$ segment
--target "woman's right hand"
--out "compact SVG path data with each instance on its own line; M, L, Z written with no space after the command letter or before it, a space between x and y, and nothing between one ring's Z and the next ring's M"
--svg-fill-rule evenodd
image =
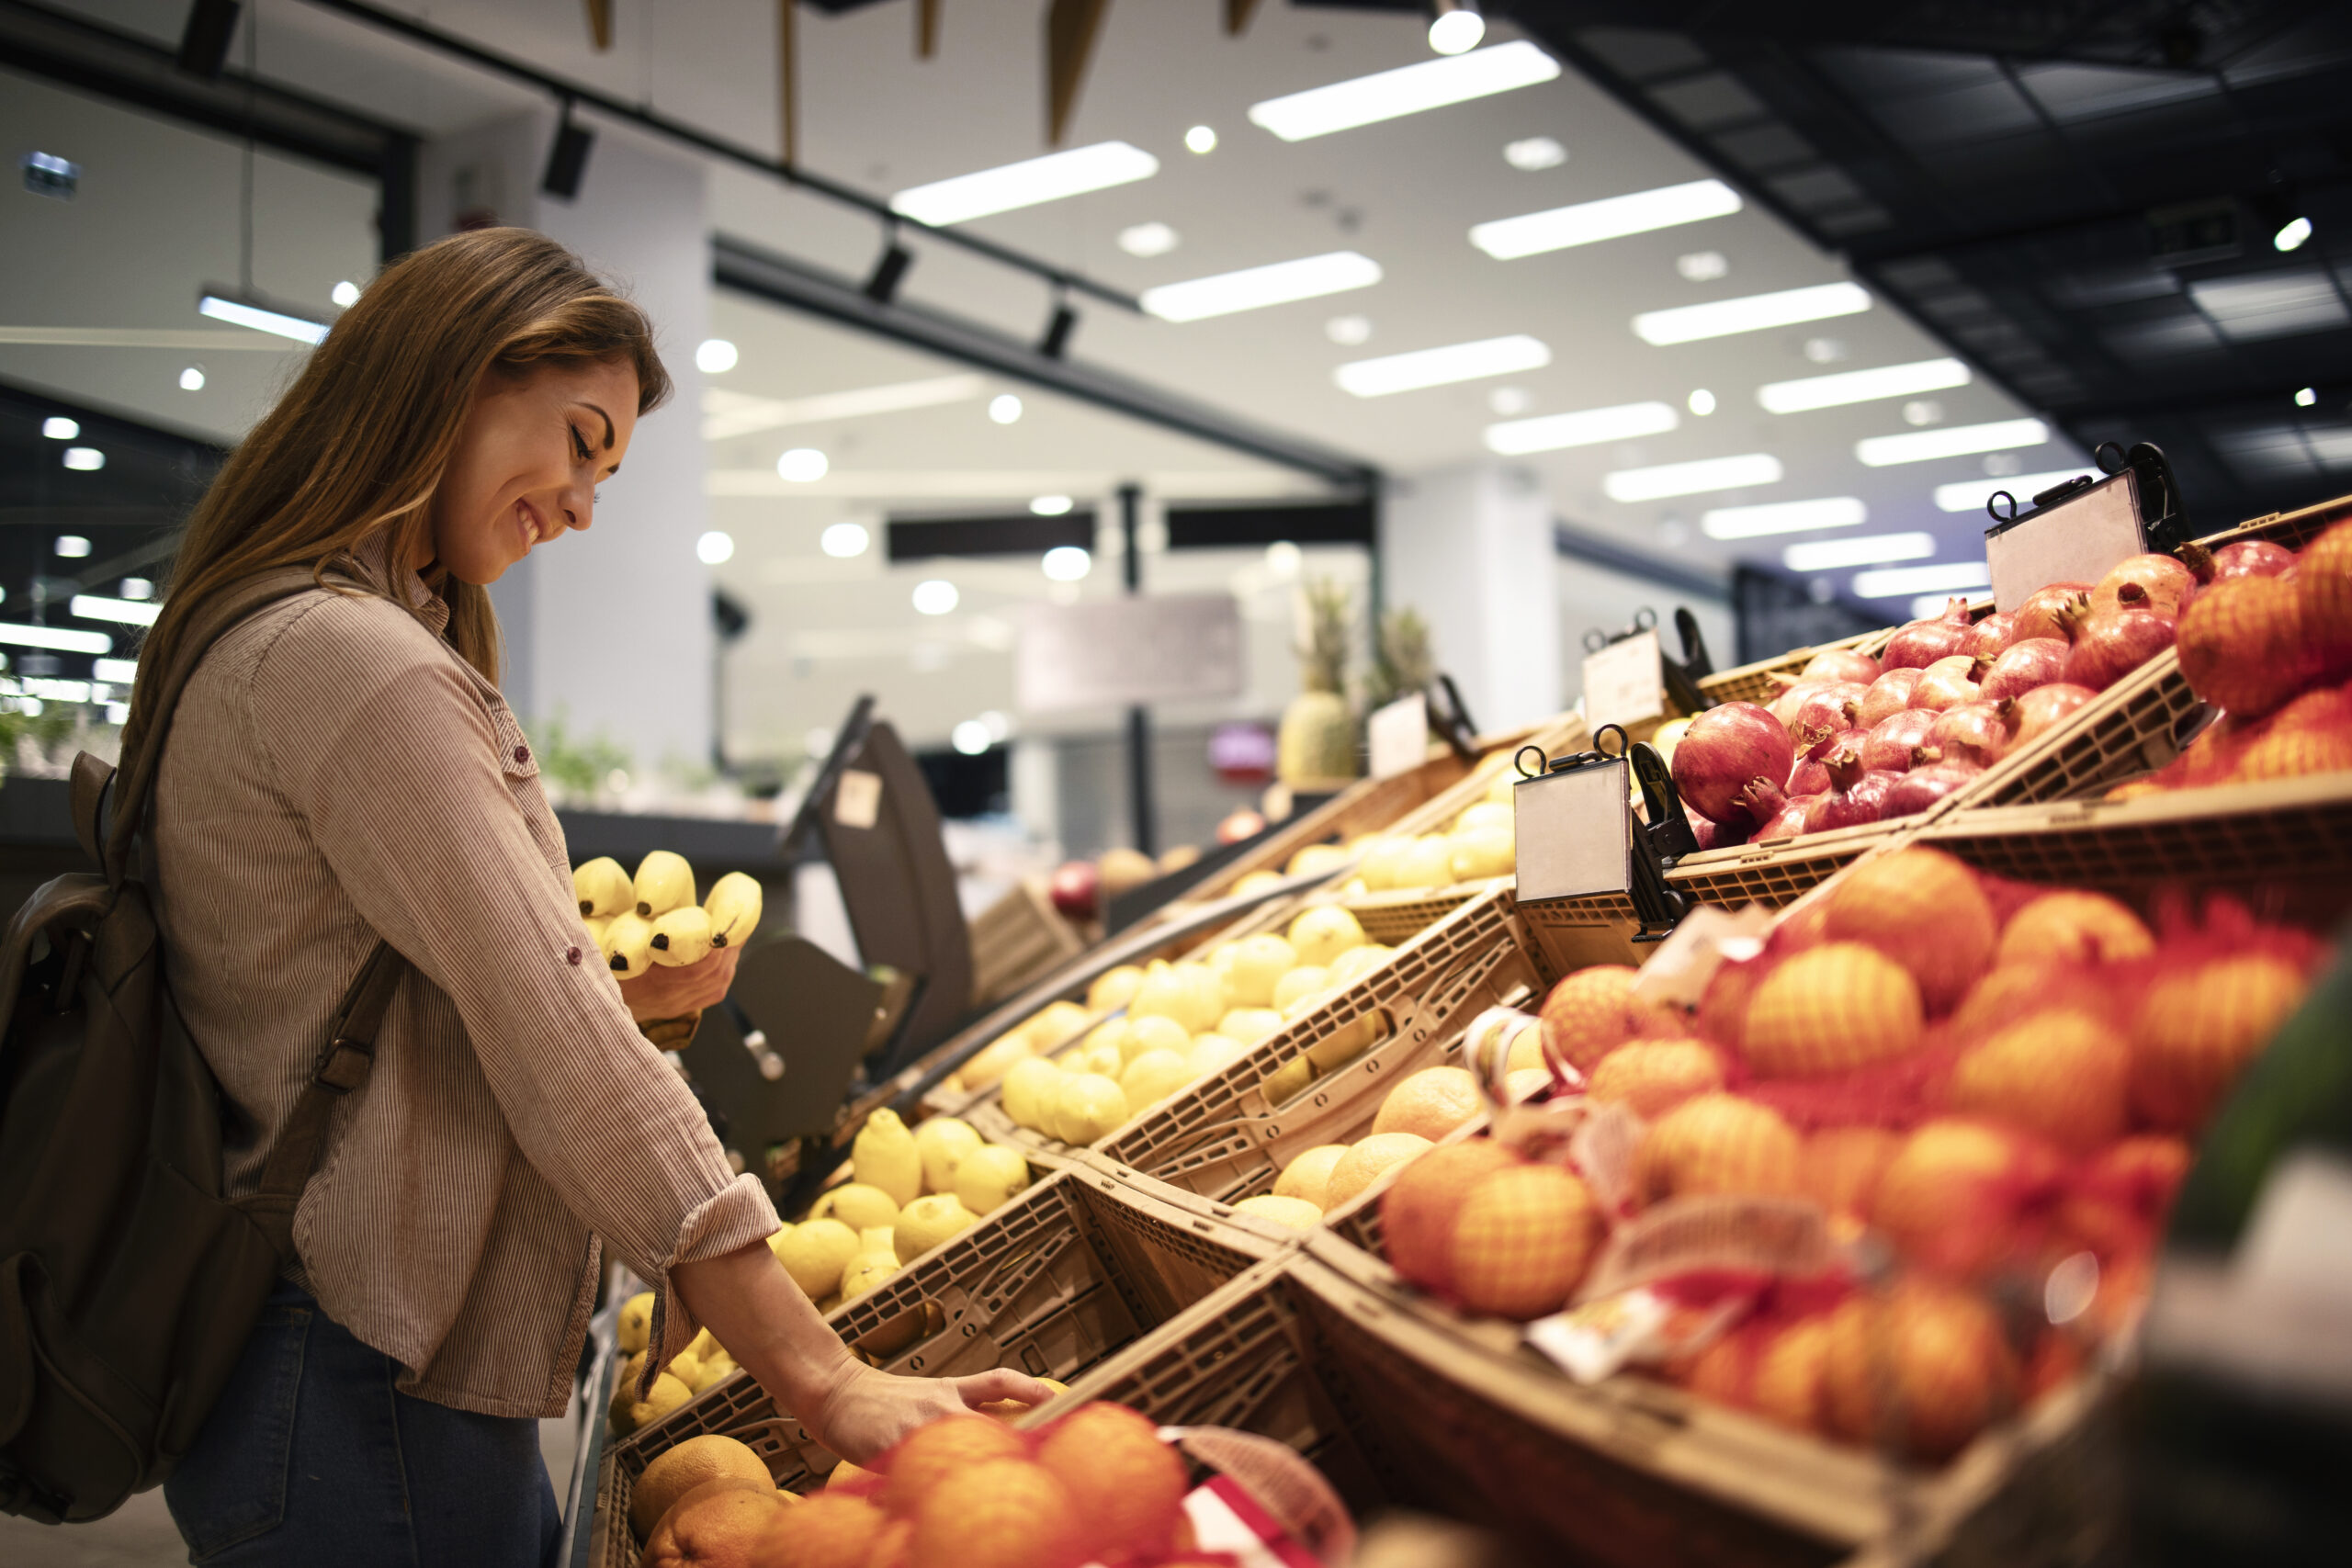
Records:
M981 1404L1008 1400L1038 1405L1055 1397L1053 1389L1027 1375L1004 1367L962 1378L927 1379L897 1376L852 1361L803 1421L821 1446L854 1463L865 1464L888 1450L911 1431L944 1416L967 1412Z
M730 987L742 950L739 945L715 949L707 956L690 965L673 967L656 964L639 976L625 977L618 982L634 1021L641 1024L688 1017L723 1000Z

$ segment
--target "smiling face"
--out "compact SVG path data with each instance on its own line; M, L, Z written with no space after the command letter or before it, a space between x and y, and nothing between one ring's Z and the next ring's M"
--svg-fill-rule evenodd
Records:
M493 370L484 373L433 505L429 559L412 563L421 569L435 560L458 581L483 586L495 581L535 546L591 524L597 484L616 471L633 434L639 395L637 375L627 362L571 367L543 366L518 378Z

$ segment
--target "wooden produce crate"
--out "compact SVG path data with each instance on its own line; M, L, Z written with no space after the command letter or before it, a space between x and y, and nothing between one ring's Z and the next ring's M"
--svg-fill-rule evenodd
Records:
M1271 1075L1319 1044L1361 1032L1368 1048L1311 1086L1295 1102L1311 1113L1317 1089L1393 1077L1389 1067L1535 978L1509 893L1498 888L1421 932L1355 985L1330 996L1218 1071L1202 1077L1094 1145L1114 1165L1219 1200L1247 1184L1266 1161L1260 1145L1279 1136L1286 1109L1268 1103L1265 1086Z
M976 1009L989 1008L1014 994L1082 951L1087 944L1078 930L1054 908L1042 880L1026 877L969 922L974 979L971 1004Z
M2104 1529L2120 1514L2121 1480L2109 1437L2112 1392L2100 1377L2085 1377L1990 1430L1936 1472L1788 1429L1663 1383L1631 1375L1579 1386L1521 1343L1517 1324L1464 1317L1406 1286L1343 1224L1312 1238L1288 1273L1304 1283L1312 1331L1349 1390L1383 1416L1377 1437L1403 1468L1473 1497L1481 1513L1549 1542L1556 1558L1634 1568L1663 1564L1825 1564L1843 1560L2052 1568L2095 1559ZM1334 1277L1351 1290L1320 1288Z
M961 1377L1003 1365L1067 1382L1205 1298L1256 1264L1295 1250L1296 1234L1243 1215L1214 1225L1142 1193L1112 1197L1106 1179L1092 1170L1067 1169L1051 1176L868 1292L832 1310L827 1320L860 1358L894 1374ZM631 1568L638 1556L626 1522L630 1487L652 1458L691 1437L715 1432L735 1436L761 1453L779 1485L799 1492L829 1473L836 1461L746 1374L740 1372L657 1422L606 1445L588 1561L604 1568Z

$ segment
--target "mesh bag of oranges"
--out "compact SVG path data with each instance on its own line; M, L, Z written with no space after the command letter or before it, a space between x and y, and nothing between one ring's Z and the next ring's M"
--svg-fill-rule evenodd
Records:
M2102 1340L2129 1331L2144 1296L2153 1252L2199 1132L2303 996L2327 951L2309 931L2260 919L2232 899L2157 898L2150 918L2105 895L1990 879L1939 851L1913 847L1861 862L1784 916L1758 952L1716 968L1694 1008L1657 1000L1624 968L1585 969L1553 988L1536 1026L1550 1085L1496 1119L1494 1135L1434 1148L1402 1169L1382 1200L1383 1247L1400 1277L1464 1311L1531 1321L1530 1340L1582 1376L1645 1361L1698 1392L1805 1429L1936 1460L2069 1374Z

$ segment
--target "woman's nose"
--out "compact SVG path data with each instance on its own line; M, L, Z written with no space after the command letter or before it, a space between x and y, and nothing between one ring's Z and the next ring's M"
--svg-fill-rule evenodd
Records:
M593 485L575 482L568 487L560 499L558 514L569 527L582 531L589 529L593 522L593 510L595 498Z

